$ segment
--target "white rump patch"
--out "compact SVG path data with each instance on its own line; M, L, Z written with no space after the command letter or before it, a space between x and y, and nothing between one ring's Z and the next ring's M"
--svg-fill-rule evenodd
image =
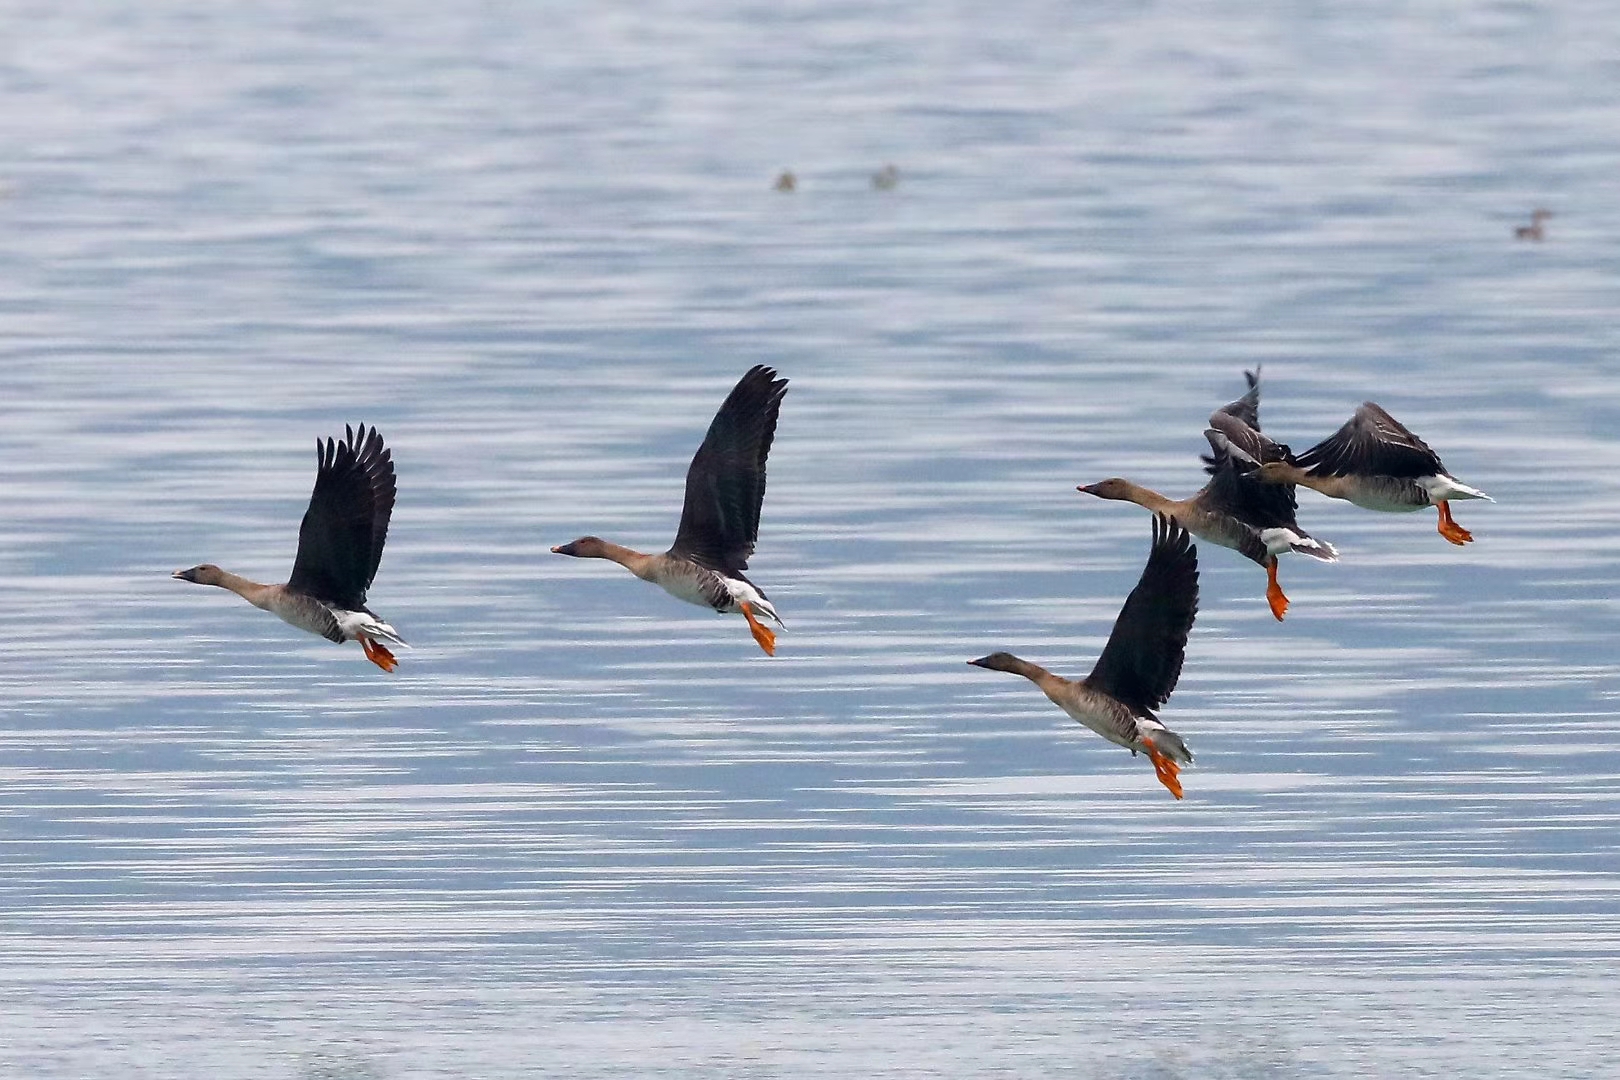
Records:
M1320 559L1324 561L1337 561L1338 553L1332 545L1308 536L1303 536L1292 530L1280 527L1261 530L1260 535L1267 548L1269 554L1276 555L1287 551L1291 551Z
M749 583L725 576L723 581L735 604L748 603L752 610L767 617L781 626L785 626L772 605L760 592Z
M408 644L391 625L365 613L336 609L332 609L346 640L357 640L362 636L409 648Z
M1427 492L1432 502L1475 499L1494 502L1495 500L1481 491L1463 484L1448 475L1443 474L1419 479L1416 483Z

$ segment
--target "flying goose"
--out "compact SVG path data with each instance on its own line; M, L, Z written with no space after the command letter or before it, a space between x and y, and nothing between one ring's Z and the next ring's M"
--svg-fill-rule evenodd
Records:
M757 541L760 512L766 485L766 464L787 382L772 369L759 364L744 374L720 407L688 469L683 510L674 544L666 553L645 554L591 535L550 549L557 554L614 561L680 599L725 614L742 613L752 635L766 654L775 655L775 633L756 616L762 615L782 626L782 621L766 595L743 574Z
M1197 554L1187 532L1173 519L1155 512L1150 555L1139 581L1124 603L1107 642L1090 675L1080 681L1069 680L1004 651L967 662L980 667L1019 674L1032 681L1069 716L1114 744L1147 754L1160 781L1178 801L1183 795L1178 769L1194 760L1182 739L1162 723L1153 711L1167 702L1180 676L1188 636L1196 615L1198 596Z
M369 661L392 673L398 662L383 642L406 645L398 633L366 606L366 596L380 562L397 489L391 455L377 430L361 425L358 432L347 426L343 441L317 440L318 476L301 526L297 553L290 577L285 584L262 585L207 563L173 573L175 579L224 588L293 625L338 643L358 639Z

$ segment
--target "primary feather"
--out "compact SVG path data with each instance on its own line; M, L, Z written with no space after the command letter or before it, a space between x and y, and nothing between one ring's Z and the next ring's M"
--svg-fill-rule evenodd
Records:
M1173 519L1155 514L1150 557L1136 586L1126 599L1105 646L1085 685L1114 697L1135 712L1149 714L1167 701L1179 678L1188 637L1196 615L1198 599L1198 573L1196 551L1187 531Z
M363 610L369 588L378 570L395 500L396 484L391 454L376 429L361 425L357 432L347 425L344 440L317 441L318 471L310 502L301 524L298 549L287 587L346 610Z
M757 540L760 512L766 485L766 465L787 383L770 368L759 364L747 372L734 387L717 412L688 469L682 517L671 552L714 570L739 571L746 569Z

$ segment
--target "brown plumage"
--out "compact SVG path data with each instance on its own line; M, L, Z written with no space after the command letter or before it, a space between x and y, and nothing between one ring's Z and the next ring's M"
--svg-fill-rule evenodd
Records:
M378 432L361 425L358 431L347 427L344 440L317 440L317 478L300 529L297 555L288 581L282 585L261 584L205 563L173 574L176 579L224 588L295 626L337 642L359 640L369 660L390 672L398 663L381 641L405 645L396 631L366 607L367 594L378 569L396 496L396 483L391 455Z
M1376 403L1366 401L1340 429L1296 458L1264 463L1256 473L1263 482L1304 486L1326 496L1348 501L1363 508L1386 512L1409 512L1435 505L1439 513L1438 530L1447 541L1460 546L1473 540L1472 533L1452 520L1449 501L1475 499L1495 501L1481 491L1463 484L1448 473L1435 451Z
M1167 702L1179 679L1189 634L1197 612L1198 582L1197 554L1186 530L1170 517L1154 514L1151 553L1138 582L1125 601L1106 644L1090 675L1077 683L1008 653L999 652L968 662L972 665L1014 673L1028 678L1071 717L1113 743L1148 755L1160 781L1178 799L1183 797L1178 768L1194 760L1182 739L1159 720L1154 711Z
M645 554L591 535L552 548L553 553L614 561L680 599L724 613L741 613L748 622L751 634L766 653L774 656L775 634L756 617L756 611L782 625L771 601L744 574L755 548L766 481L766 465L787 383L770 368L759 364L740 378L717 412L687 471L683 511L674 543L665 554Z
M1554 216L1551 211L1538 208L1532 212L1530 225L1516 226L1514 235L1516 239L1539 242L1545 239L1544 221Z
M1211 479L1195 494L1179 501L1120 477L1111 478L1077 489L1100 498L1134 503L1159 514L1170 515L1201 540L1235 550L1267 571L1267 603L1275 619L1282 620L1290 604L1277 579L1278 555L1291 551L1331 563L1339 557L1332 545L1314 538L1297 524L1294 488L1260 482L1256 470L1264 462L1290 459L1289 447L1272 441L1258 431L1259 373L1246 373L1248 393L1211 414L1205 436L1213 453L1204 459Z

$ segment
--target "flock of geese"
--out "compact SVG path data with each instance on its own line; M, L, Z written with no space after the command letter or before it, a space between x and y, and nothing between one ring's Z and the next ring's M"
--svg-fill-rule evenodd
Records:
M1182 739L1154 715L1175 690L1198 603L1197 551L1191 537L1234 550L1267 570L1267 604L1280 621L1290 604L1277 581L1278 557L1291 552L1331 562L1339 557L1332 545L1310 536L1295 520L1298 486L1372 510L1400 512L1436 507L1440 536L1459 546L1474 539L1451 515L1449 502L1490 497L1452 477L1432 449L1377 405L1365 402L1339 430L1299 456L1259 431L1259 372L1246 374L1248 391L1209 417L1206 486L1178 501L1124 479L1111 478L1077 489L1100 498L1132 502L1153 513L1152 540L1147 562L1089 676L1075 682L1003 651L968 661L975 666L1023 675L1073 718L1112 743L1147 755L1161 783L1180 800L1179 768L1194 760ZM673 544L666 552L649 555L589 534L551 549L556 554L613 561L685 602L743 617L761 650L774 656L777 635L765 622L783 623L769 598L744 573L755 547L766 480L766 464L788 382L763 364L747 371L722 403L688 468L683 511ZM262 585L208 563L175 572L174 578L229 590L290 624L335 642L358 641L370 661L390 673L398 664L390 647L407 644L396 630L365 605L379 565L397 492L392 456L376 429L363 426L317 443L317 475L288 582Z

